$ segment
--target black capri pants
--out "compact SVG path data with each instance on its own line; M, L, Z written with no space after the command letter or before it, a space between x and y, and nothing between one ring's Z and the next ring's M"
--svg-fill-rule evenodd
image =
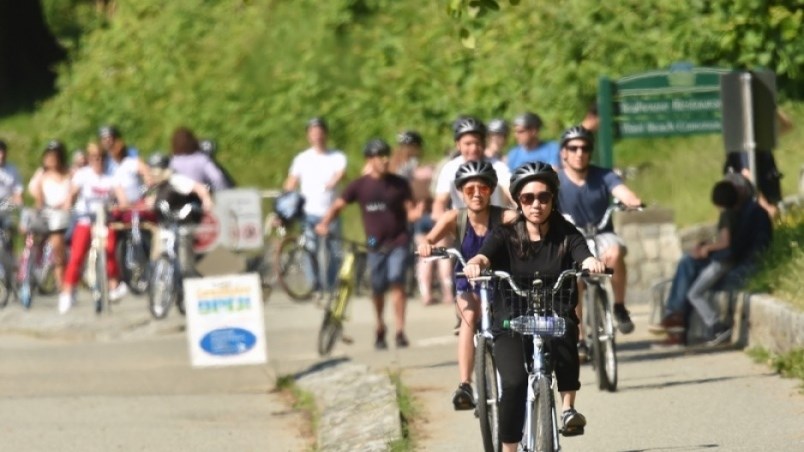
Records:
M508 332L495 337L493 350L496 364L501 381L502 392L499 407L499 425L501 441L507 443L517 443L521 441L525 417L525 402L527 395L528 379L525 364L533 352L532 337ZM566 335L560 338L551 339L547 347L553 358L555 377L559 391L575 391L580 389L579 372L580 366L577 345L578 331L576 322L568 319Z

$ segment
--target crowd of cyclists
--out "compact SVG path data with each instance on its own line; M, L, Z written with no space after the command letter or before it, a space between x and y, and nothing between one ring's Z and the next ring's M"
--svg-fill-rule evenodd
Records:
M487 125L476 117L460 116L453 124L454 147L434 166L422 164L424 141L418 132L409 129L398 134L394 149L382 139L371 139L362 151L365 159L362 175L338 194L337 185L345 177L346 155L327 146L328 125L323 118L314 118L307 123L307 137L311 147L296 155L284 185L285 190L299 190L304 198L304 227L308 235L317 234L328 252L319 254L317 289L323 293L333 287L338 266L341 226L337 215L347 203L359 203L367 239L369 268L376 319L375 349L387 349L386 328L383 312L386 291L394 304L397 348L409 345L404 329L406 291L404 276L411 239L419 257L428 257L435 246L455 246L468 261L466 269L452 268L449 261L420 259L415 262L419 293L424 304L455 303L457 315L459 385L452 398L455 410L471 410L476 406L471 381L474 352L473 336L479 316L479 297L471 279L483 268L508 271L516 277L533 277L534 272L555 276L576 264L595 273L614 268L615 317L618 330L627 335L634 327L625 304L625 245L609 226L597 237L600 258L593 257L577 227L599 223L614 196L631 208L643 204L615 172L590 164L594 141L591 121L566 129L559 142L543 141L540 136L542 122L538 115L527 111L512 120L516 146L506 151L510 123L497 117ZM501 330L505 309L499 309L494 320L497 332L495 346L502 384L501 437L506 449L515 450L522 434L522 403L526 382L522 338ZM586 418L574 409L575 392L579 387L579 364L589 351L575 328L558 342L558 384L563 404L563 432L568 435L583 433ZM564 313L577 327L581 313L579 307ZM441 288L434 292L434 277ZM455 276L460 269L468 276Z
M145 220L156 221L155 202L163 200L175 208L191 201L207 212L212 208L211 192L232 187L233 181L214 159L216 144L212 140L199 141L190 129L181 126L174 131L171 142L171 155L157 152L144 161L136 148L127 145L120 130L111 124L99 128L97 138L69 156L66 146L59 140L50 141L42 152L40 165L26 186L33 201L33 209L30 214L40 217L46 225L48 241L54 256L54 275L59 288L58 309L61 314L67 313L75 303L76 288L80 279L92 236L91 225L98 207L109 211L113 219L126 223L132 210L141 211ZM0 140L0 202L22 209L25 186L17 168L9 162L9 149L5 142ZM110 301L117 301L129 293L126 284L122 283L115 253L117 233L109 233L106 240L107 272ZM2 227L11 232L16 228L6 214Z

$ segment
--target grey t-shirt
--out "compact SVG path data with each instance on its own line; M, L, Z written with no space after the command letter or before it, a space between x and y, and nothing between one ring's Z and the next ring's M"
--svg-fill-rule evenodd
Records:
M22 180L16 166L7 163L0 167L0 200L6 200L12 196L13 194L22 193L23 189Z
M576 226L583 228L589 225L597 225L604 215L611 202L612 190L623 183L621 178L611 170L591 165L585 183L581 185L577 185L568 178L564 170L559 171L559 208L562 214L571 216ZM599 232L607 232L613 229L611 222Z

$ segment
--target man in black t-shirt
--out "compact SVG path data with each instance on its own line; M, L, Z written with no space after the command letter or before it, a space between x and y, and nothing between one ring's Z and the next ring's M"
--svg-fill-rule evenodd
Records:
M329 224L348 203L357 202L360 206L368 247L368 270L371 277L372 297L376 312L377 325L375 349L387 349L385 337L386 331L383 315L385 300L385 291L389 292L394 306L397 348L408 347L408 340L404 332L406 295L404 285L404 277L408 262L410 236L408 222L416 219L411 189L407 180L389 172L388 167L390 151L389 145L380 139L373 139L366 144L363 152L366 159L366 173L348 185L316 227L318 235L327 235Z

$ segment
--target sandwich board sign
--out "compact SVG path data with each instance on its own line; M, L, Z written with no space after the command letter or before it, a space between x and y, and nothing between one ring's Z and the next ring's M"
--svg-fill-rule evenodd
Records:
M260 283L257 275L252 273L200 278L189 278L184 281L184 296L187 320L187 337L192 367L226 366L237 365L263 364L267 362L267 351Z

